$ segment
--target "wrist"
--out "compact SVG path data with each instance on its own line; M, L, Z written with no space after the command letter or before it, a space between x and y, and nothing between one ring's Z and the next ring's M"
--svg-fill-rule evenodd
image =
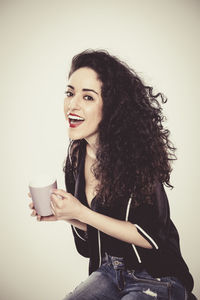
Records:
M88 215L91 211L92 210L88 208L84 205L82 203L79 211L78 221L79 220L81 222L88 224Z

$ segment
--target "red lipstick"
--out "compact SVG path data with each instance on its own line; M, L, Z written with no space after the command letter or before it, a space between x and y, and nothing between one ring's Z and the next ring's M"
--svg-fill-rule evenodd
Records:
M82 117L76 114L70 113L68 114L68 118L71 114L71 116L75 116L81 118L82 118Z
M83 121L84 123L84 118L83 118L80 116L76 114L70 113L68 113L67 116L68 117L69 125L71 128L75 128L79 126L79 124L80 126Z

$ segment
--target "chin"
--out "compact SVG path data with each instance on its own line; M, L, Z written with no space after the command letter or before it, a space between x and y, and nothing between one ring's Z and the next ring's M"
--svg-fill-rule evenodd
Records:
M79 140L84 138L84 136L77 132L78 133L73 132L72 133L70 129L68 132L68 137L72 140Z
M73 134L69 134L68 137L72 140L78 140L83 139L83 137L78 135Z
M85 132L78 130L80 131L77 130L77 131L70 128L68 130L68 137L72 140L78 140L85 139L87 142L88 138L90 140L94 140L96 139L96 135L98 133L94 130L95 131L91 131L93 130Z

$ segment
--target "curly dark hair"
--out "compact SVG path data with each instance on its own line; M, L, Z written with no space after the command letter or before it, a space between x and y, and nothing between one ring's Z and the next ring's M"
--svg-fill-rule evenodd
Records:
M164 104L167 100L162 93L153 94L153 87L146 86L133 69L116 57L111 55L105 50L87 50L73 57L69 78L73 72L82 67L87 67L93 69L97 74L99 79L102 83L102 94L103 104L102 119L99 125L99 146L96 155L96 162L93 166L92 170L96 178L99 182L97 189L98 197L102 204L109 207L113 205L123 205L131 195L134 200L131 205L139 205L142 203L153 203L153 196L154 184L157 182L163 183L168 187L174 188L170 183L171 162L177 158L174 153L176 149L169 139L170 130L163 128L163 122L166 118L162 115L162 107L158 100L159 98ZM81 141L74 141L78 148ZM66 176L69 169L65 167Z

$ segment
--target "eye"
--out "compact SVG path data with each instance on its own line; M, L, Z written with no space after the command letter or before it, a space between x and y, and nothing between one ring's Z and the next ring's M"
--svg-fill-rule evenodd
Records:
M67 97L69 97L73 96L73 93L69 91L66 91L65 93Z
M93 101L95 99L93 97L89 95L85 95L84 98L84 99L89 101Z

